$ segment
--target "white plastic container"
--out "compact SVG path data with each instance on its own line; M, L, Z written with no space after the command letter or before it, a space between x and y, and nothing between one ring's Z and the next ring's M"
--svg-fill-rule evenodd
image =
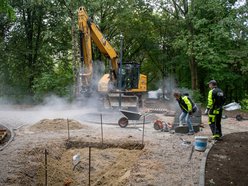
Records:
M207 147L208 137L206 136L195 136L195 150L201 151L205 151Z

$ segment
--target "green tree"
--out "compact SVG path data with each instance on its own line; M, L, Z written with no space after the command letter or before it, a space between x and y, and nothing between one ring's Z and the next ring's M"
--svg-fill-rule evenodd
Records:
M247 50L247 26L245 23L245 17L247 17L244 12L247 11L246 6L235 7L237 1L208 1L207 3L203 3L200 1L196 1L195 6L196 6L194 19L195 31L196 34L194 47L196 52L196 59L202 72L205 71L205 79L202 77L202 84L207 82L206 78L211 79L215 78L225 90L230 100L235 99L236 101L241 98L244 94L243 90L244 84L247 80L243 77L248 72L245 70L247 67ZM232 91L236 90L241 88L240 93L236 92L234 98Z
M44 72L49 73L54 73L54 71L57 67L59 65L67 69L71 66L67 63L71 61L71 53L69 49L71 48L70 41L70 28L67 17L62 9L58 8L58 6L62 6L59 1L43 1L37 2L36 1L25 1L15 1L12 5L15 9L17 14L15 23L12 23L12 27L5 31L4 47L2 52L6 54L4 59L2 59L1 68L2 75L6 86L6 84L10 85L12 94L15 94L18 89L20 94L26 94L33 95L33 90L34 82L39 83L35 79L40 78Z
M77 23L77 11L80 6L85 6L88 13L99 27L102 32L119 54L120 50L120 35L124 35L123 61L135 61L141 64L143 73L148 75L149 88L154 89L166 84L165 79L170 76L174 76L180 87L192 88L203 95L207 92L206 82L213 78L217 80L228 95L229 100L241 100L247 93L248 88L247 75L248 71L247 54L248 49L247 38L247 3L237 6L238 1L218 0L211 0L207 1L199 0L188 1L184 0L168 0L164 1L138 0L103 0L83 1L60 0L50 1L46 0L40 1L24 0L9 1L1 0L0 5L1 16L0 23L0 48L1 52L0 65L0 76L1 94L16 95L33 95L39 99L51 92L61 96L70 93L70 87L77 79L79 71L79 62ZM107 68L109 63L94 45L94 60L102 60ZM7 8L11 6L15 10L16 16L14 23L7 15Z
M247 24L245 20L247 20L247 3L241 6L237 6L237 1L217 0L219 1L212 0L206 1L200 0L186 1L172 0L170 5L173 5L174 9L164 9L168 12L170 12L172 16L176 18L180 29L177 33L177 38L174 43L174 47L180 50L179 55L183 57L182 60L189 61L189 67L191 75L191 88L196 89L200 88L201 93L205 93L207 80L214 78L225 88L227 92L232 93L228 90L233 90L239 87L245 87L244 83L247 81L244 77L247 67ZM236 93L236 99L245 93L238 94ZM235 81L239 81L239 85L235 86Z
M13 19L15 16L14 11L12 5L11 7L8 1L9 0L0 0L0 13L2 13L6 14L9 18Z

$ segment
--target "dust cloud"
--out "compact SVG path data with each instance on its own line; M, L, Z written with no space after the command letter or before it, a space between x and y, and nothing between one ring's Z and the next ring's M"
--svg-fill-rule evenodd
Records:
M70 103L67 99L52 95L53 96L46 97L42 103L38 105L11 104L13 103L2 99L2 102L0 104L1 109L0 110L1 124L2 124L11 128L18 128L24 125L31 125L40 121L44 119L72 119L82 123L89 119L94 120L100 121L100 111L98 111L98 107L90 106L90 104L96 104L97 101L94 99L87 100L87 104L83 104L82 100L75 101Z

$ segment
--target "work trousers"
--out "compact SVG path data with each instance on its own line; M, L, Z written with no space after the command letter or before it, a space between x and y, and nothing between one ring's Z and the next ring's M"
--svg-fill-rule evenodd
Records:
M221 123L222 113L222 108L217 108L219 109L213 109L215 110L210 109L208 116L209 116L209 122L208 122L213 135L213 137L221 137L222 135Z
M185 120L188 126L189 130L189 132L194 132L194 131L191 120L189 113L185 112L182 112L179 117L179 122L183 122L183 120Z

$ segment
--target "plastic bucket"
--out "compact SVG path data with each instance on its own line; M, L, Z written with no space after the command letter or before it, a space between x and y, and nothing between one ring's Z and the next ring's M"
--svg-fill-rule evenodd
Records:
M206 136L195 136L195 150L201 151L205 151L207 146L208 137Z

